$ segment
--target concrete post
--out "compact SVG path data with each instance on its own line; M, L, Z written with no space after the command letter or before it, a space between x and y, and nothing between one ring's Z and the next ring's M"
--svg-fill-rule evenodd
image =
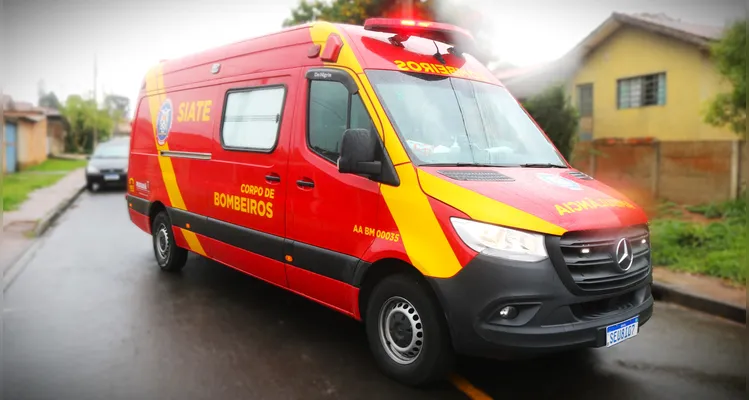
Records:
M653 144L653 155L654 159L652 165L651 189L653 196L653 198L657 200L659 197L660 166L661 158L661 150L660 141L655 141Z
M740 162L740 155L741 149L739 140L733 140L731 148L731 159L730 163L731 167L730 186L729 198L733 200L737 199L740 184L739 180Z

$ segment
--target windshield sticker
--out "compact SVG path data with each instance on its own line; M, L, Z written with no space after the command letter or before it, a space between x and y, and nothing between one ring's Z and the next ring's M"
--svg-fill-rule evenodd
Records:
M540 173L536 175L542 180L550 184L565 188L572 190L582 190L582 187L578 183L560 176L551 174L544 173Z
M172 123L172 104L171 100L167 98L161 105L159 111L157 118L157 130L156 128L157 141L159 145L164 145L171 129Z
M444 65L424 62L419 63L414 61L409 61L395 60L394 63L396 64L397 68L403 71L431 73L441 75L448 75L485 81L484 76L474 71L466 69L462 69Z
M598 199L587 198L577 201L572 201L561 204L556 204L555 207L560 216L569 213L573 213L600 208L609 208L613 207L620 208L627 208L634 209L635 207L631 204L625 201L612 198L600 198Z

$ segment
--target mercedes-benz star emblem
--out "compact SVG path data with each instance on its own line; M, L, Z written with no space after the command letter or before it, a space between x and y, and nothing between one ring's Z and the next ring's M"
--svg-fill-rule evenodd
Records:
M624 272L628 271L631 267L633 263L633 256L631 246L625 238L621 238L616 246L615 255L617 264L620 269Z

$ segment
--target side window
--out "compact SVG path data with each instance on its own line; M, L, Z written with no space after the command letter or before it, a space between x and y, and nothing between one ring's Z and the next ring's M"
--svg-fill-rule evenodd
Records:
M275 147L278 136L285 94L285 87L261 87L263 88L245 89L229 92L227 97L221 131L221 139L224 147L235 149L262 151L270 151Z
M372 121L358 94L351 96L345 86L339 82L327 81L317 81L313 80L310 84L308 124L308 142L311 149L324 158L335 163L339 156L340 143L345 130L351 128L374 129Z

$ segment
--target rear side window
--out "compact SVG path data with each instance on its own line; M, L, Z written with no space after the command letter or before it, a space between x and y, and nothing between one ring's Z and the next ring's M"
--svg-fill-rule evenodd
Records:
M278 136L286 88L278 86L238 90L229 92L227 97L221 131L221 139L224 147L232 149L250 150L265 152L270 151L275 147Z
M345 130L351 128L374 129L372 121L358 94L351 96L345 86L338 82L313 80L310 84L308 126L308 143L310 148L325 159L335 163L339 156L340 143Z

